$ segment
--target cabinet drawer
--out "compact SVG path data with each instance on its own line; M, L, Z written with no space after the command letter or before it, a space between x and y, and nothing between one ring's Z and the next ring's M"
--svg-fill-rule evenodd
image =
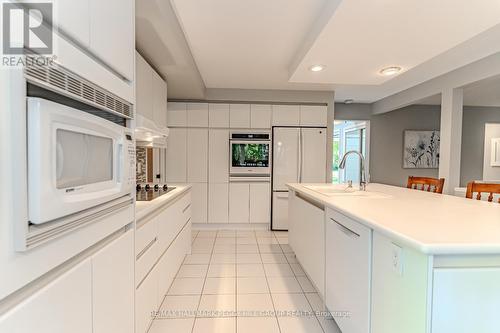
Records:
M158 306L158 286L159 272L157 268L155 267L143 282L136 290L135 305L135 315L136 333L146 333L152 320L152 312L157 310Z
M158 227L159 219L157 214L149 218L150 220L146 222L136 229L135 250L135 255L138 256L158 235Z

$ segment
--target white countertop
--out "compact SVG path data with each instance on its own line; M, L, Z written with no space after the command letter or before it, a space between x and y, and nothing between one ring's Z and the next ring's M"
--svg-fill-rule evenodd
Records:
M441 255L450 254L500 254L500 204L467 199L454 196L431 193L379 184L368 184L367 192L377 192L384 195L364 196L326 196L303 186L320 184L288 184L289 188L321 203L393 239L416 249L424 253Z
M153 200L149 201L137 201L135 211L136 221L140 221L144 217L148 215L156 210L161 207L170 203L178 197L190 189L192 185L181 185L183 186L176 185L172 185L176 187L175 189Z

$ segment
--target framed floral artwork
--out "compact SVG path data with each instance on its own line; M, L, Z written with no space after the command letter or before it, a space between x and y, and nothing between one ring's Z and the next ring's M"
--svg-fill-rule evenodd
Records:
M439 166L440 132L436 130L427 131L417 130L405 130L404 133L403 168L410 169L432 169L440 167Z

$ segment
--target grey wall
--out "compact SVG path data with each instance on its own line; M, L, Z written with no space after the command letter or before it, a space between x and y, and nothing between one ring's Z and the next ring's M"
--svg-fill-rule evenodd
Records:
M409 175L418 176L438 177L438 169L403 169L403 136L404 130L410 129L423 130L432 130L439 129L440 125L440 106L415 105L378 115L372 115L370 105L364 104L353 104L347 105L339 103L335 105L335 119L340 120L370 120L370 169L371 181L381 183L399 186L406 186L407 179Z
M414 105L380 115L373 115L369 104L352 104L348 105L337 103L335 107L335 119L342 120L371 120L371 140L370 165L372 181L396 185L405 185L406 178L409 174L436 177L438 176L438 170L422 170L418 169L410 170L402 169L402 157L403 133L404 129L439 129L440 123L440 106L420 105ZM463 121L461 164L461 186L465 186L469 181L483 179L485 133L485 123L500 123L500 107L478 107L464 106ZM492 180L495 176L489 176Z
M463 121L462 142L461 171L461 186L465 186L470 181L483 179L484 154L485 134L485 127L486 123L500 123L500 108L490 107L470 107L466 106L464 109Z

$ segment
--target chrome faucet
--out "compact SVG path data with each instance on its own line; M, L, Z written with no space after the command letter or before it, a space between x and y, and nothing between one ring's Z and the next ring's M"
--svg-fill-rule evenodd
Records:
M365 166L365 158L360 152L352 150L345 153L340 162L339 167L341 169L345 169L347 158L350 154L356 154L360 157L361 165L362 178L360 182L360 190L362 191L366 191L366 185L368 184L368 180L367 173Z

